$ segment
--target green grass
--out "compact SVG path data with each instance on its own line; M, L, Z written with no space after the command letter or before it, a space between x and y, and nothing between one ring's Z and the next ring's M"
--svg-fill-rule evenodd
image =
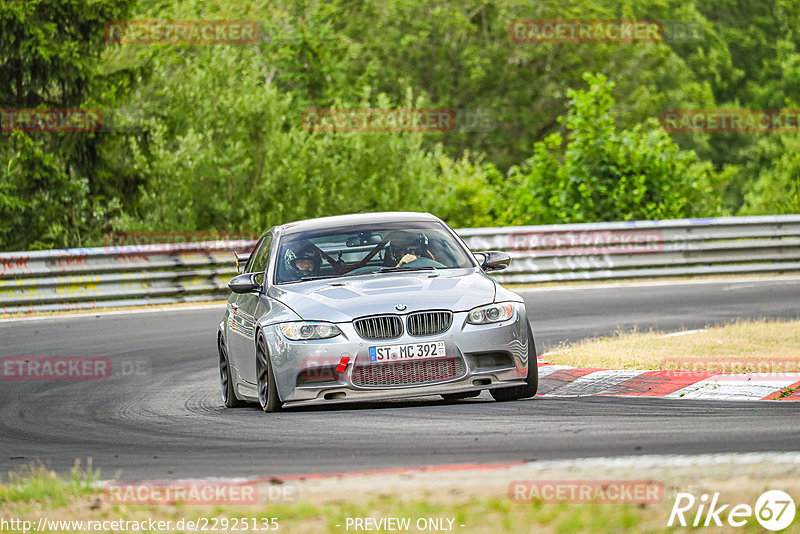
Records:
M799 390L800 390L800 386L792 387L790 386L782 390L777 398L780 399L787 397L791 395L795 392Z
M0 506L10 503L28 503L32 502L44 504L53 507L64 507L75 497L89 495L97 491L94 485L99 478L99 470L93 470L91 459L88 459L86 469L82 469L80 461L76 461L68 478L62 478L39 462L23 467L19 471L9 473L5 480L0 477Z
M515 501L504 495L457 497L459 488L455 486L447 493L438 492L438 498L431 499L426 489L415 489L411 495L388 487L378 495L344 489L334 500L288 504L261 504L249 506L129 505L110 505L101 503L102 490L98 486L99 474L89 461L85 470L77 463L68 477L60 477L40 464L29 466L0 481L0 517L15 517L34 521L45 515L51 520L97 520L112 519L139 521L150 519L177 522L181 520L247 519L250 526L254 518L260 526L262 518L277 518L279 531L295 534L347 533L347 518L408 518L410 525L408 532L418 532L417 521L422 518L453 519L453 532L466 534L525 533L570 534L574 532L606 533L641 532L693 532L703 529L666 527L673 500L668 496L659 504L577 504L563 503L547 504L536 501ZM766 487L754 482L743 485L737 482L736 487L741 494L728 495L730 502L753 502ZM759 532L759 527L755 521L749 521L743 532ZM800 523L795 522L785 533L800 532ZM706 480L713 487L731 482Z
M538 502L515 502L504 496L463 499L445 503L430 503L421 495L415 495L413 499L397 494L376 496L351 502L344 495L342 501L312 504L306 502L252 507L201 507L174 505L134 505L87 508L84 503L101 495L97 485L99 474L89 461L85 470L77 463L68 477L61 477L39 463L23 468L0 481L0 516L24 517L34 520L43 514L52 519L97 520L111 517L135 521L146 518L177 521L181 519L194 520L202 518L277 518L281 531L296 533L342 533L349 518L409 518L411 532L418 532L416 525L420 518L453 519L453 531L466 533L571 532L590 532L610 533L638 530L641 508L635 505L606 505L566 504L544 505Z
M545 504L530 502L514 502L506 498L471 499L463 502L444 504L435 504L422 501L404 502L396 496L379 498L363 503L340 503L315 506L310 505L282 506L270 507L267 514L260 514L279 518L281 528L291 532L325 532L333 534L345 531L347 518L410 518L410 532L417 532L416 525L420 518L453 519L453 531L468 533L498 533L543 532L567 533L578 532L614 533L638 530L641 509L637 505L623 504L616 505L602 504Z

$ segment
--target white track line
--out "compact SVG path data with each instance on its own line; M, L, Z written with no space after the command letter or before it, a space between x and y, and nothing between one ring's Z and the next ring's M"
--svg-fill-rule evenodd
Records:
M694 330L678 331L662 335L661 338L667 338L674 337L699 333L707 331L707 329L696 329Z
M524 465L528 467L539 469L582 468L598 466L603 467L651 468L723 465L732 463L738 465L757 465L768 462L800 465L800 452L766 452L764 453L730 453L686 455L654 455L582 458L571 460L550 460L531 462Z
M676 286L687 285L716 284L766 283L782 283L786 282L793 283L800 282L800 277L792 276L786 277L743 278L670 281L636 282L625 283L589 284L524 288L514 288L513 291L520 293L579 290L602 289L635 288L642 287ZM563 282L571 282L574 280L564 280Z
M101 310L82 313L76 313L38 316L0 319L0 323L23 321L31 321L44 320L55 321L63 319L88 318L96 318L99 316L108 316L166 312L207 310L214 309L224 310L226 304L209 304L207 305L183 306L169 306L143 309L102 311Z

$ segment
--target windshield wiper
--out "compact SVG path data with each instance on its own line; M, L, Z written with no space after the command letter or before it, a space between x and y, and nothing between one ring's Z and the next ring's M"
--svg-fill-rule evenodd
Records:
M387 267L381 268L378 272L382 273L389 272L414 271L423 270L432 270L436 269L432 266L420 266L418 267Z
M335 274L331 275L325 275L309 276L300 278L300 281L310 281L324 279L337 278L343 276L340 274Z

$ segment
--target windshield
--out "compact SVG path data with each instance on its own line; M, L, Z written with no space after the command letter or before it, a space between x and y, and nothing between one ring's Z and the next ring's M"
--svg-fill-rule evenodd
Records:
M279 284L324 278L332 278L362 274L414 270L430 270L475 267L475 262L471 255L452 235L445 226L438 222L390 223L363 225L351 225L346 227L288 234L281 238L276 266L275 283Z

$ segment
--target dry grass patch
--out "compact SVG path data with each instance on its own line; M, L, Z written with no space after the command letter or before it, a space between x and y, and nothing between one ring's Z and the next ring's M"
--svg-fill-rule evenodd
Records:
M551 363L581 367L596 367L610 369L680 369L696 371L731 372L800 372L800 321L763 320L740 321L695 332L689 331L684 335L669 335L659 331L618 333L609 338L597 338L554 349L544 359Z

